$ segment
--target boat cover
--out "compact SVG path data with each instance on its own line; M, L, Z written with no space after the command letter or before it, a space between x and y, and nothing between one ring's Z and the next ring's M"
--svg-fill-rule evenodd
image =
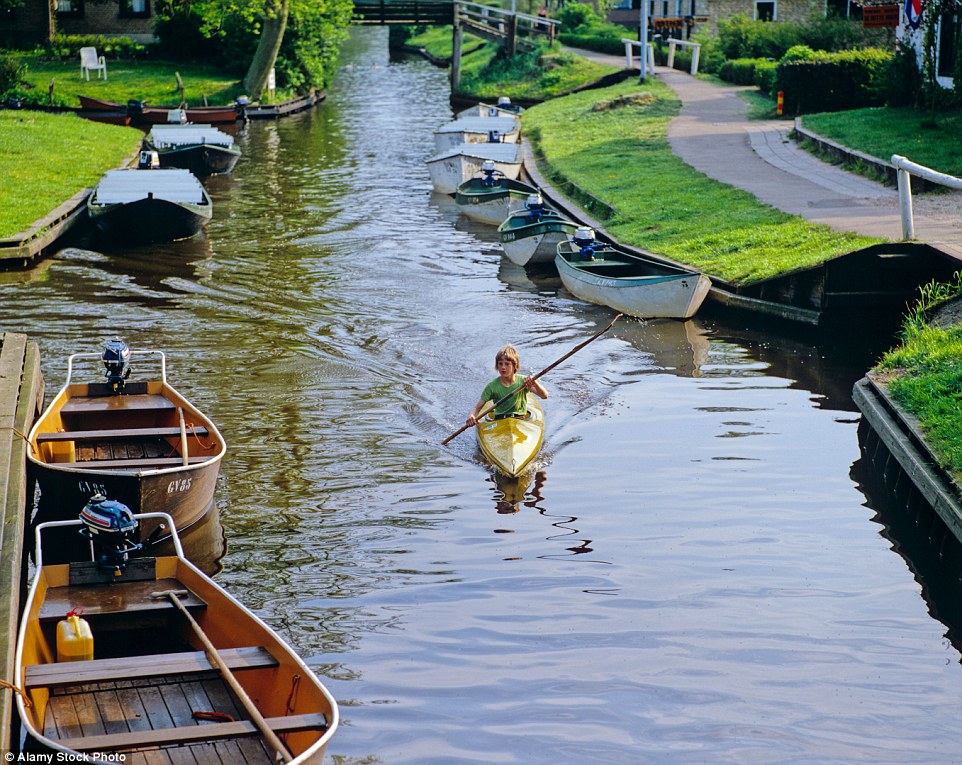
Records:
M522 162L522 148L520 143L471 143L457 146L440 153L430 158L427 162L438 161L461 155L498 162L513 164Z
M177 169L115 169L107 172L98 183L95 192L95 201L100 204L125 204L147 198L149 192L156 198L178 203L200 204L205 202L205 194L202 184L189 170Z
M520 123L517 118L507 117L486 117L476 116L474 117L464 117L443 125L435 132L442 133L457 133L461 132L488 133L493 130L497 130L502 135L520 131Z
M205 144L211 144L221 146L232 146L234 142L234 137L209 125L194 124L174 125L157 125L152 128L147 140L156 148L168 148L180 146L189 146Z

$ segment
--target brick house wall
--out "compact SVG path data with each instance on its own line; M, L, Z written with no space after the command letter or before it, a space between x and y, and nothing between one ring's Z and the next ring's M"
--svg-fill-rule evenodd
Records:
M89 35L126 36L140 42L152 42L155 38L153 31L154 18L151 3L147 4L147 14L132 16L121 11L130 7L130 0L75 0L75 7L83 9L75 15L56 13L56 32L67 35ZM14 43L23 48L23 42L41 44L47 41L49 32L48 0L25 0L24 4L10 13L0 15L0 42Z
M707 25L712 32L717 31L716 20L730 18L736 15L742 15L751 19L769 16L778 21L804 22L814 14L826 15L826 0L666 0L649 0L649 16L656 33L661 25L668 24L680 29L685 36ZM634 29L638 28L640 11L639 0L624 0L619 7L612 9L608 16L608 20ZM686 16L694 23L689 24L684 22Z
M0 44L11 46L20 47L31 44L42 44L48 39L49 29L49 17L47 3L43 0L28 0L22 6L8 12L0 13Z

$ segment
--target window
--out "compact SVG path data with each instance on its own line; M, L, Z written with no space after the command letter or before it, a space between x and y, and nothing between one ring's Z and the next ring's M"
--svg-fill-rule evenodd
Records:
M938 55L937 76L952 78L954 71L958 49L957 44L960 32L960 19L962 19L958 10L953 10L942 15L939 26Z
M144 18L151 16L150 9L149 0L120 0L119 16L125 18Z
M83 0L57 0L56 7L57 16L63 18L83 18L84 14L84 9Z
M773 21L775 18L775 0L756 0L755 7L755 18L759 21Z

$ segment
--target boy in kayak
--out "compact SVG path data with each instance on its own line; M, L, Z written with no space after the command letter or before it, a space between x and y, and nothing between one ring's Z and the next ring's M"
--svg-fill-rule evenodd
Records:
M494 413L496 419L507 417L525 417L527 413L527 394L529 390L542 399L548 399L548 392L537 380L519 374L520 361L517 350L510 344L505 346L496 354L495 367L499 375L485 387L479 400L467 418L466 425L471 426L477 424L479 414L488 401L497 402L506 396L515 388L520 387L515 394L499 405Z

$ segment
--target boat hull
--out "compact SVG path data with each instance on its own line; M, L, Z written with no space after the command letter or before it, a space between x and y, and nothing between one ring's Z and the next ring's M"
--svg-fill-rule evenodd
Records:
M212 668L200 637L164 594L173 591L232 672L234 681L272 728L277 728L296 765L319 764L339 723L337 704L315 674L278 634L183 557L179 542L175 542L175 555L131 560L119 577L104 573L88 562L51 564L46 560L46 529L42 529L42 562L33 578L17 637L15 675L30 704L18 695L18 709L26 735L25 750L61 753L61 759L80 762L102 762L95 752L111 752L113 762L147 746L153 763L174 763L220 755L225 762L242 752L259 758L242 761L273 763L272 750L251 722L238 691ZM66 602L81 607L94 635L94 659L56 663L56 622L63 617ZM239 722L195 719L193 712L210 710L228 714ZM118 688L136 688L132 704L118 704ZM71 691L64 696L54 690L68 684ZM77 524L63 528L79 532Z
M497 172L509 179L516 180L520 174L522 163L520 144L464 144L463 149L444 152L426 161L433 186L438 193L455 195L459 186L466 181L481 174L482 165L487 160L493 161Z
M235 147L219 146L210 144L182 146L170 148L158 148L145 141L145 148L157 152L161 167L168 167L186 169L198 176L204 176L228 173L232 171L240 157L240 151Z
M517 220L524 217L521 213L503 222L499 228L499 239L506 257L517 265L526 266L552 262L557 254L557 248L559 244L568 240L577 229L577 224L560 218L549 217L537 222L524 225L516 225Z
M695 314L710 290L710 280L702 274L678 268L665 267L653 261L647 261L622 253L609 252L604 258L587 263L579 262L576 248L570 241L559 244L555 264L564 286L574 296L584 301L607 306L621 313L641 318L689 318Z
M166 124L170 122L170 112L179 110L175 107L166 108L154 107L131 108L125 105L86 96L80 94L81 111L90 113L91 119L97 119L95 112L127 115L130 124ZM198 124L225 124L237 122L241 115L240 109L237 105L218 107L190 107L183 109L188 122Z
M527 419L509 418L495 420L490 417L484 417L476 428L479 446L486 459L500 472L510 477L518 477L529 467L541 448L544 432L544 413L535 395L528 395L528 410L531 416Z
M481 178L472 178L460 185L455 195L456 203L463 214L476 221L498 226L513 213L524 209L524 205L529 196L538 193L537 188L516 180L500 179L496 185L485 187Z
M212 206L207 198L203 204L186 203L154 198L148 198L126 203L97 205L92 195L87 201L88 216L102 234L128 242L153 242L170 241L192 237L200 232L212 219Z

